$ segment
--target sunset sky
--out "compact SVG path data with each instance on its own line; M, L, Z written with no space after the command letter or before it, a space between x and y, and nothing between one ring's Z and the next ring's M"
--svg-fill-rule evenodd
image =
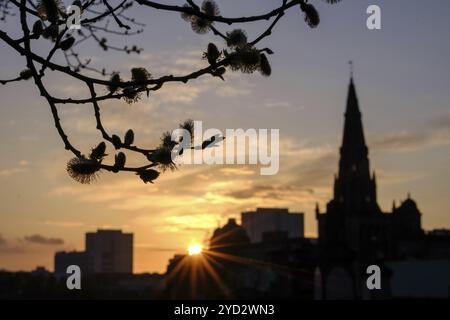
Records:
M372 169L377 173L379 203L384 211L391 210L393 200L404 200L410 191L422 213L422 224L425 229L450 228L450 63L449 20L450 4L448 0L420 1L401 0L389 1L343 0L341 4L329 5L322 1L312 1L321 14L321 23L317 29L311 29L305 24L300 10L290 10L276 27L271 37L263 41L259 47L269 47L276 53L269 57L273 71L272 77L227 72L225 81L207 76L186 84L171 84L130 106L122 101L109 101L101 104L104 123L109 131L122 136L130 128L134 129L138 143L151 147L158 143L162 132L173 129L185 119L202 120L205 128L246 128L280 129L280 172L274 176L260 176L258 166L181 166L178 171L165 173L153 184L145 184L132 174L102 174L98 182L82 186L66 174L66 162L74 156L65 150L54 126L48 105L31 81L0 86L0 269L29 270L41 265L53 270L53 253L59 250L84 250L84 232L105 228L119 228L134 233L134 272L163 272L170 257L186 250L189 243L205 241L216 227L231 217L239 218L242 211L263 207L286 207L295 212L305 212L305 236L317 236L314 208L317 201L322 208L331 197L333 177L337 169L349 75L348 60L354 60L355 82L362 112ZM119 71L125 77L129 77L131 67L146 66L156 77L168 73L183 75L208 64L200 58L209 41L225 48L223 41L211 34L204 36L195 34L177 14L133 8L136 19L146 24L144 34L127 38L109 37L110 43L119 46L137 44L145 50L139 55L128 55L112 51L104 52L91 42L80 46L80 56L91 59L96 67ZM85 152L101 141L90 106L61 105L62 123L75 145ZM245 16L268 11L282 2L270 0L217 0L223 16ZM0 41L0 79L14 78L25 67L25 59ZM55 94L60 96L85 97L89 93L79 84L54 74L46 82ZM382 31L369 31L366 27L366 7L376 3L382 8ZM252 39L267 26L265 22L242 26L216 25L224 32L243 26ZM0 27L18 37L17 16ZM63 64L63 56L57 56L56 60ZM182 4L180 0L167 2Z

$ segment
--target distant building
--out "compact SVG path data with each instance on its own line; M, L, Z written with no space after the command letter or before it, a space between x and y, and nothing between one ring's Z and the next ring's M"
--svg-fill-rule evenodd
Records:
M55 274L60 275L66 275L67 267L71 265L75 265L79 266L83 274L88 273L93 273L93 260L86 251L75 251L69 252L61 251L55 253L54 264L54 270Z
M94 233L86 233L86 252L93 258L93 271L96 273L132 273L133 269L133 234L129 233L124 233L120 230L99 230Z
M47 270L44 266L38 266L33 270L32 269L31 274L34 276L47 276L51 274L51 272Z
M54 268L56 274L65 275L68 265L78 265L83 273L98 273L121 274L133 274L133 233L124 233L120 230L97 230L97 232L86 233L85 240L85 251L59 252L55 253Z
M256 211L243 212L241 215L242 225L246 231L252 243L263 242L263 233L275 232L286 232L289 239L298 238L304 238L304 213L290 213L288 209L270 208L257 208Z
M245 229L237 224L236 219L231 218L222 228L217 228L214 232L212 237L210 241L210 249L217 249L215 248L223 249L228 247L244 245L250 243L250 240Z

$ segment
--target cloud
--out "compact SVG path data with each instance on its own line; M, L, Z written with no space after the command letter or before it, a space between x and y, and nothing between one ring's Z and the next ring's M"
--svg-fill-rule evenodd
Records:
M24 172L28 170L28 162L25 160L21 160L18 167L7 169L0 170L0 177L7 177L18 174Z
M7 254L20 254L26 252L26 249L22 246L0 246L0 253Z
M300 189L307 188L311 188L317 186L330 185L330 181L332 180L332 175L338 160L337 154L338 153L327 149L323 149L321 154L316 157L312 159L304 160L303 164L296 165L291 171L297 173L293 175L297 177L290 182L293 187Z
M247 88L242 88L235 86L228 85L224 85L217 89L216 92L217 95L222 98L230 98L248 95L251 94L251 90Z
M43 245L62 245L64 244L64 240L59 238L48 238L38 234L34 234L36 235L26 236L25 235L24 240L28 242Z
M227 176L230 175L243 175L250 176L255 175L255 170L253 170L247 167L241 166L238 166L234 167L224 167L219 170Z
M151 67L149 70L155 78L165 75L171 74L177 76L183 76L199 69L207 67L208 65L207 61L202 58L203 52L199 50L195 50L188 48L181 48L173 50L148 53L144 52L139 55L134 55L125 60L121 65L116 67L123 75L128 75L130 69L144 64L148 64L151 60Z
M193 86L188 86L184 84L180 84L176 83L177 84L169 84L155 93L156 97L158 97L161 101L161 103L177 103L190 104L196 100L197 100L200 94L204 90L199 86L191 85Z
M268 192L272 192L277 189L273 186L267 185L257 185L239 190L235 190L227 192L226 195L237 199L247 199L252 198L258 196L262 196Z
M266 107L269 108L289 108L293 107L292 103L287 101L267 101L265 104ZM301 105L299 108L303 109L303 107Z
M17 245L11 242L4 238L2 234L0 234L0 253L7 254L15 254L22 253L26 251L24 247L21 244Z
M371 140L371 148L397 152L406 152L415 151L419 149L432 146L445 145L450 143L450 132L445 130L438 130L434 131L410 132L401 132L374 136Z
M0 170L0 177L8 177L22 172L25 171L24 169L20 168L11 168L13 169L8 169Z
M450 144L450 112L445 112L433 118L425 123L426 127L425 129L418 131L409 131L397 132L379 135L374 135L371 139L371 147L382 150L397 152L409 152L428 147L445 145Z
M188 56L177 58L174 63L175 65L184 67L188 70L189 69L198 69L203 68L206 66L204 61L203 61L197 57L197 55L201 57L201 53L199 52L195 52L196 56L190 55L192 56Z
M422 178L427 175L425 173L416 171L412 172L408 172L388 171L381 169L383 168L378 168L376 171L377 179L382 180L384 184L402 184L409 183Z

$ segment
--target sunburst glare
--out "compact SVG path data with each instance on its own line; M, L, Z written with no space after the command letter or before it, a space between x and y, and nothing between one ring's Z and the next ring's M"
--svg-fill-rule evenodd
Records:
M195 255L199 255L202 251L203 249L201 245L199 244L190 244L188 248L188 254L191 256Z

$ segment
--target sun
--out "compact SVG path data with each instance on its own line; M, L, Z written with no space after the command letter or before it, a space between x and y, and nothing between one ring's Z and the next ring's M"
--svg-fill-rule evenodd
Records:
M190 244L188 248L188 254L192 256L193 255L197 255L201 253L203 248L202 247L200 244Z

